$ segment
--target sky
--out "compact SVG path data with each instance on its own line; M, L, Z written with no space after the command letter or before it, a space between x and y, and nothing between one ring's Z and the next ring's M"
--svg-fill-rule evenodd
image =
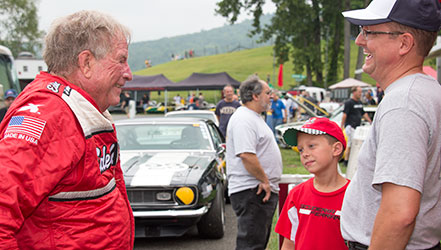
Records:
M47 32L53 20L59 17L64 16L82 10L95 10L107 13L111 15L117 20L128 27L132 33L132 42L156 40L161 38L200 32L200 31L220 27L228 23L226 18L215 14L216 4L219 0L40 0L37 3L40 29ZM274 13L276 8L272 2L268 0L264 7L264 14ZM239 18L238 22L246 19L250 19L253 17L244 13Z

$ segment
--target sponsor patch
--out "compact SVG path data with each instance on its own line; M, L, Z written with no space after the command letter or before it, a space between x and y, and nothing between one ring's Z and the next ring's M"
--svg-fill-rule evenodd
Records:
M58 93L59 92L59 88L61 84L57 82L52 82L47 85L47 89L48 89L56 93Z
M46 121L34 117L24 116L13 116L11 119L5 132L5 138L11 137L12 138L23 139L32 143L37 144L45 127Z
M64 94L68 96L70 96L70 94L72 89L68 86L66 86L63 91Z
M40 114L39 110L39 106L42 106L42 104L35 105L35 104L30 103L26 106L21 107L18 111L28 111L32 113Z

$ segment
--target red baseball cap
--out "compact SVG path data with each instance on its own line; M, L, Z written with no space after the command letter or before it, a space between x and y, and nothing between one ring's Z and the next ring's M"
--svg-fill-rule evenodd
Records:
M344 148L346 148L346 141L342 129L338 125L338 124L324 117L313 117L308 120L301 126L288 129L283 135L284 141L289 145L293 146L297 146L297 136L298 132L301 132L313 135L322 135L327 134L335 138L342 143Z

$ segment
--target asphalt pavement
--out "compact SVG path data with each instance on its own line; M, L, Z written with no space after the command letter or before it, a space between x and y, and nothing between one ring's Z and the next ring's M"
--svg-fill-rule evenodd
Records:
M237 229L236 217L232 209L231 204L226 204L226 223L225 234L223 238L214 240L210 239L203 239L199 237L196 226L189 231L184 236L178 237L150 238L139 238L135 239L134 250L142 250L146 249L153 250L164 250L168 249L177 250L230 250L235 249L235 244Z

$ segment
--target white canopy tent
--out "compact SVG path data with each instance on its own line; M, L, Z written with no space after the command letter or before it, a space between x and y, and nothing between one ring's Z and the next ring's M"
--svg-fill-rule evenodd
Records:
M369 84L353 78L348 78L346 79L330 86L329 85L329 89L334 90L332 89L350 88L357 86L364 87L371 87L371 85Z

